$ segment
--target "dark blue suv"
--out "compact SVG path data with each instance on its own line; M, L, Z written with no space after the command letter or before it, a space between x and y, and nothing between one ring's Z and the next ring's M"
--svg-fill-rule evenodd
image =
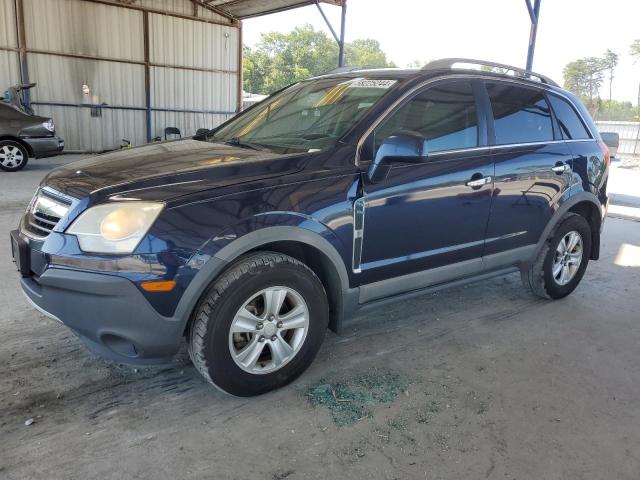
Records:
M589 261L599 257L600 236L607 206L608 153L588 113L577 98L543 76L492 63L453 59L434 62L421 70L376 70L342 71L301 82L276 93L205 135L102 155L55 169L43 180L11 240L25 295L37 309L70 327L92 350L117 361L132 363L164 362L177 352L184 337L194 364L207 380L228 393L245 396L259 394L288 383L304 371L318 352L328 327L339 332L344 320L365 309L380 308L386 301L518 271L534 294L553 299L565 297L578 286ZM469 68L464 63L478 63L514 72L510 74Z

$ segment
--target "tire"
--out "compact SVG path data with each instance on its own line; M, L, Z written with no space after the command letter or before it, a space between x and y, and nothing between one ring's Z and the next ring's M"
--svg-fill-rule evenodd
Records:
M224 392L238 396L255 396L286 385L302 374L313 361L324 339L329 320L328 302L322 283L306 265L287 255L270 252L258 252L240 259L207 289L195 310L187 336L188 350L193 363L205 379ZM262 348L257 361L240 362L240 358L253 345L252 349ZM279 301L268 302L267 295L273 298L283 295L282 305L275 315L268 313L277 309L268 307L268 303L275 305ZM287 330L283 322L294 321L299 325L306 321L306 327ZM278 353L284 344L285 340L291 349L288 357ZM261 322L245 325L245 316L252 323L257 317ZM239 333L232 333L232 327L235 332L240 328L247 328Z
M539 253L534 263L526 270L522 272L522 281L534 294L544 298L553 299L559 299L567 296L577 287L585 273L591 253L591 229L585 218L578 214L570 213L563 218L552 232ZM558 261L562 264L562 255L557 251L562 240L565 247L569 245L568 240L573 238L572 233L579 234L581 244L579 265L571 271L573 264L569 257L578 258L578 243L568 257L566 266L569 272L568 276L562 280L563 271L558 274L554 274L554 268L559 266Z
M18 171L25 167L28 162L29 155L27 150L21 143L11 140L0 140L0 170L11 172Z

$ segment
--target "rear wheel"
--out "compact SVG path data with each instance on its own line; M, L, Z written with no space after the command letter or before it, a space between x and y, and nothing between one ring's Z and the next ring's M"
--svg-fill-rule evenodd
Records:
M528 269L522 272L523 281L536 295L547 298L556 299L562 298L568 295L577 287L585 272L591 253L591 229L585 218L577 214L569 213L560 223L547 240L534 264Z
M21 144L12 140L0 140L0 169L6 171L11 171L11 172L20 170L25 167L28 161L28 150Z
M328 323L328 303L322 284L312 271L304 264L286 255L268 252L260 252L239 260L210 287L200 302L188 333L189 352L195 366L206 379L225 392L240 396L258 395L287 384L299 376L312 362L322 343Z

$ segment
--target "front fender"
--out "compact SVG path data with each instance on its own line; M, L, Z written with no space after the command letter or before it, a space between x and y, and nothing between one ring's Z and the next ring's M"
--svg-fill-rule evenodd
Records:
M340 241L328 227L308 216L294 213L282 212L257 215L234 226L227 228L208 242L199 257L209 258L194 277L185 291L173 316L185 327L196 304L208 286L236 259L242 255L263 245L275 242L289 241L301 243L315 248L320 251L329 259L338 275L341 293L349 289L349 276L342 256L346 254Z

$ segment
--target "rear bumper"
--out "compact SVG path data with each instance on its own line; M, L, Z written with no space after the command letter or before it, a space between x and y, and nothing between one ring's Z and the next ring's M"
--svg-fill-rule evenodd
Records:
M54 156L60 154L64 148L64 140L59 137L43 137L39 138L22 138L30 147L34 154L35 158L42 158Z
M178 351L182 336L182 323L173 319L161 316L149 303L131 281L116 276L54 268L49 268L39 277L25 277L20 280L22 288L29 301L44 314L63 323L74 331L93 350L100 355L118 362L134 364L167 363Z

